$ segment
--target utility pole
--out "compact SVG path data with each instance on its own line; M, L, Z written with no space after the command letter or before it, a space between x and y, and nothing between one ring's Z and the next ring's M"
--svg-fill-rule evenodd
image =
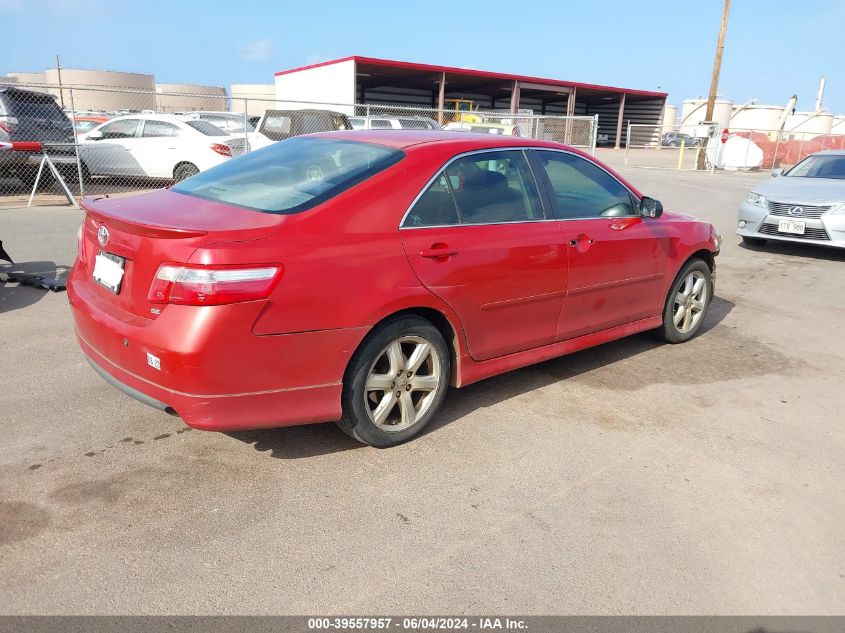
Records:
M61 68L59 55L57 52L56 56L56 60L57 76L59 88L59 92L60 102L62 110L64 110L64 105L62 85L61 74Z
M724 0L724 4L719 33L716 50L710 89L707 102L705 116L705 121L712 121L714 110L723 53L729 14L730 10L731 0ZM704 161L705 157L702 152L699 156L697 168L704 169Z

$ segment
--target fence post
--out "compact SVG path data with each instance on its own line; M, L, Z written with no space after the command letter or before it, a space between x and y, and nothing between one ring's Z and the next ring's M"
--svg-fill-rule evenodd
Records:
M772 162L771 169L773 170L777 168L778 153L780 140L780 132L778 132L776 136L776 143L774 153L772 158Z
M82 164L79 152L79 147L78 140L76 136L76 120L74 100L74 92L72 87L69 90L71 113L71 120L73 128L73 138L76 161L80 196L84 196L84 188Z
M248 99L244 97L243 102L244 109L243 113L244 133L245 147L246 153L251 152L251 148L249 140L248 131Z
M625 153L624 164L627 165L628 163L628 158L629 148L631 144L631 135L632 125L629 119L626 138L625 149Z
M595 156L597 143L598 127L599 115L595 114L593 118L592 132L591 149L591 155Z
M365 129L369 130L370 128L371 130L370 117L370 105L368 104L366 105L365 114Z

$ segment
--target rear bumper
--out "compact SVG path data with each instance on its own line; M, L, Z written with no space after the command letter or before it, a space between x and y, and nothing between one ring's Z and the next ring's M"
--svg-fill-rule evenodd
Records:
M96 351L80 337L77 331L78 341L87 360L98 374L119 391L154 408L177 415L190 427L202 430L217 431L233 431L287 426L338 420L341 414L340 403L342 384L320 385L257 393L203 395L186 393L167 388L145 380L118 367Z
M263 336L252 335L251 326L264 305L235 304L191 309L187 306L168 306L157 320L142 319L117 310L88 279L83 266L76 265L69 276L68 290L79 346L98 373L116 388L148 405L179 415L190 427L206 430L229 431L292 425L337 420L341 414L342 377L349 359L368 328L355 328ZM148 354L160 360L160 369L148 365Z

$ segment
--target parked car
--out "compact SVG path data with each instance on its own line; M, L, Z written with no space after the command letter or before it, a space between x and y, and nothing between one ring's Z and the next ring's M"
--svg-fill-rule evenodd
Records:
M224 162L245 152L246 143L243 137L232 136L210 123L200 120L184 120L173 115L145 114L119 116L95 128L80 138L79 150L84 172L93 175L111 175L168 179L179 181Z
M45 143L74 143L75 139L71 122L56 102L56 97L43 93L4 86L0 86L0 142L11 142L34 141ZM42 155L38 153L7 151L0 153L0 177L16 177L28 185L33 184ZM48 146L46 150L55 164L70 174L75 166L75 153L73 147Z
M201 120L206 121L214 125L228 133L234 135L236 134L253 133L255 130L254 126L246 119L242 113L203 111L197 111L195 112L189 112L177 113L177 115L184 120Z
M86 134L99 125L110 120L111 117L102 115L73 115L72 122L74 129L75 136Z
M520 136L519 125L478 122L457 121L443 125L443 130L452 131L461 131L511 136Z
M304 109L300 110L266 110L259 120L256 126L256 134L251 136L249 140L251 149L258 149L269 145L274 142L301 135L326 131L351 130L352 127L346 115L333 111L313 109Z
M413 129L436 130L442 129L434 119L418 116L389 117L387 116L359 116L357 117L349 117L349 121L353 129Z
M711 225L683 214L663 213L663 208L592 157L557 143L486 134L409 131L329 132L286 140L201 173L170 188L131 197L83 200L86 216L79 235L79 253L67 283L79 344L94 369L115 387L148 404L178 415L191 427L209 430L234 430L339 420L340 427L358 440L376 446L391 446L417 435L435 416L450 386L461 387L494 375L649 329L671 343L686 342L701 330L713 293L712 275L721 240ZM327 166L314 178L313 165Z
M829 150L816 153L807 157L787 171L775 170L772 179L754 187L740 206L737 231L746 245L763 246L769 240L806 243L845 248L845 150Z
M669 132L662 135L661 144L666 147L679 147L683 143L687 147L697 147L700 143L701 140L688 134L677 132Z

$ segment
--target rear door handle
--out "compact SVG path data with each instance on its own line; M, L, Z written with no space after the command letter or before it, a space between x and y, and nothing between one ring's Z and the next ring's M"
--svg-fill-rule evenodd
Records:
M574 239L568 242L568 245L574 247L578 245L578 240ZM594 244L595 241L592 239L587 239L586 242L590 245Z
M421 250L420 253L422 257L434 259L443 259L457 255L458 253L457 249L452 248L445 246L441 247L434 247Z

